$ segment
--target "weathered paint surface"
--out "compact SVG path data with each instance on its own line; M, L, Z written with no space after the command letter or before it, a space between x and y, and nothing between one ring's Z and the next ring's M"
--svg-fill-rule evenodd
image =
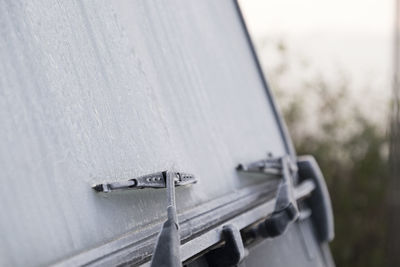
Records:
M0 3L0 201L1 213L0 266L36 266L51 263L104 243L141 225L152 222L164 214L165 196L163 190L135 191L103 196L92 192L90 184L108 180L121 180L170 168L195 173L201 182L190 188L179 188L177 192L178 212L187 209L238 189L255 181L238 179L233 168L239 163L263 158L268 150L280 155L284 153L284 147L272 112L232 1L127 1L34 1L8 0Z

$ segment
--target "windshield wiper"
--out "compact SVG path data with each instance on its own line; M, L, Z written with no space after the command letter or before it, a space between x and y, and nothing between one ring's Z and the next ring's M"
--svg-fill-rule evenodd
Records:
M164 223L158 236L151 262L151 267L175 267L182 266L180 255L180 244L179 223L177 217L175 195L175 186L181 186L196 183L197 181L193 175L180 172L165 171L139 177L125 181L119 182L112 182L93 185L92 188L98 192L108 193L117 190L141 189L148 188L167 188L167 219Z

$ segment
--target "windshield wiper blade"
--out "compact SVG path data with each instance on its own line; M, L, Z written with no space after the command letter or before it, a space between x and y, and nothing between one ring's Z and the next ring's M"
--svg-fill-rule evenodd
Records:
M166 178L166 174L170 171L164 171L155 173L138 177L124 181L106 182L107 183L96 184L91 187L98 192L108 193L117 190L140 189L151 188L158 189L167 187ZM181 186L196 183L197 181L194 175L188 173L180 172L171 172L174 177L174 182L175 186Z

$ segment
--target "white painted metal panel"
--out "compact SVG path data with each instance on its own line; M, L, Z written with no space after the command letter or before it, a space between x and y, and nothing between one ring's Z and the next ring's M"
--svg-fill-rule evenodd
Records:
M271 105L268 101L233 1L64 1L29 1L13 0L0 3L0 182L1 228L0 266L34 266L52 263L105 243L137 227L161 218L164 213L165 196L162 190L135 191L103 196L94 193L89 185L107 180L122 180L166 169L175 169L194 173L201 182L190 188L179 188L177 194L179 212L232 192L257 181L238 179L234 169L238 162L263 158L268 150L278 156L284 154L284 146Z

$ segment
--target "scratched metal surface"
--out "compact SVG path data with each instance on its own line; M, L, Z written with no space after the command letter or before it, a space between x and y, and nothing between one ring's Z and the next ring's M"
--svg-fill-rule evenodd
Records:
M0 3L0 208L0 266L36 266L49 264L105 243L141 225L150 223L164 215L165 193L161 190L136 191L104 196L93 193L90 184L110 180L122 180L157 171L174 168L196 174L200 181L196 186L177 189L178 211L182 211L236 190L257 180L239 180L234 171L235 164L263 158L268 150L278 156L284 154L284 145L245 37L233 1L127 1L32 1L11 0Z

